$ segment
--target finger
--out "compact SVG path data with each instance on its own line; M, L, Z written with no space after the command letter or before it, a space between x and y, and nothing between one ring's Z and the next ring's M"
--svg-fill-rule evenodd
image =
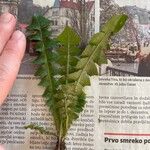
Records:
M15 31L12 36L12 37L8 42L3 51L1 56L0 57L0 104L2 104L2 103L6 97L11 88L16 77L22 60L26 45L26 41L25 37L23 33L19 31Z
M0 55L2 51L7 42L10 38L12 34L14 31L16 24L16 20L14 16L9 13L5 13L1 15L0 18Z
M3 146L0 145L0 150L4 150Z

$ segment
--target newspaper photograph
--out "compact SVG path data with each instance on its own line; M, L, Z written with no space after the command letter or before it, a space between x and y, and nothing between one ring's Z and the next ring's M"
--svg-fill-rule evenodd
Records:
M84 24L80 23L79 17L81 6L78 0L12 0L8 1L4 0L0 0L0 13L10 12L16 16L18 20L17 24L17 28L23 32L28 36L27 29L34 14L43 16L49 19L51 22L50 26L53 39L57 38L63 31L66 26L72 27L81 38L80 49L85 49L94 34L102 30L106 22L113 16L117 14L124 14L128 16L126 23L119 33L112 37L109 42L109 46L105 51L107 62L97 67L99 71L99 76L91 76L90 81L91 85L84 88L86 95L86 102L83 110L78 119L74 121L67 133L65 140L67 150L150 150L150 93L150 70L149 68L150 62L150 0L141 1L135 0L89 0L85 1L85 12L86 16ZM27 37L27 44L25 54L21 64L20 70L15 83L5 102L0 108L0 145L4 146L5 150L52 150L56 149L57 139L55 135L57 132L55 125L53 116L46 104L45 100L42 96L44 91L43 87L39 86L40 78L34 75L38 67L33 61L37 55L34 42L31 42ZM34 124L44 128L53 133L50 135L40 134L38 130L24 129L26 125Z
M150 33L149 18L150 2L147 0L143 3L140 2L135 0L127 1L129 0L108 0L104 1L102 0L100 4L101 10L100 20L101 28L103 25L108 19L109 18L115 14L119 13L123 13L128 15L128 19L124 27L121 32L114 37L111 41L110 45L111 45L109 50L106 54L106 55L108 59L108 65L107 69L102 67L102 74L106 74L111 76L142 76L149 77L149 43Z

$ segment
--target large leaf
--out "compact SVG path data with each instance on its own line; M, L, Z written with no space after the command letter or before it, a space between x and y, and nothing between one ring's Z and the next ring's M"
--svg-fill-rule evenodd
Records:
M73 72L78 60L77 55L79 54L80 50L77 46L78 46L80 42L80 38L75 31L71 28L67 26L66 26L64 30L57 38L58 42L59 40L60 48L58 50L59 58L58 62L60 65L61 66L60 73L62 77L62 83L68 83L68 75Z
M58 84L56 79L55 76L57 73L57 66L54 62L57 56L56 52L53 51L53 49L56 45L56 42L53 40L49 38L51 32L49 30L48 32L49 24L49 20L41 16L34 16L30 25L28 28L28 32L30 33L29 39L30 38L32 42L32 40L36 41L36 47L35 47L38 53L38 55L34 62L34 63L39 65L39 66L35 74L35 75L40 77L41 79L39 85L44 87L45 89L45 93L44 91L43 97L45 97L46 101L46 103L50 109L54 118L55 123L57 131L59 131L59 126L61 118L58 110L56 107L57 103L54 98L54 96L57 90Z
M104 52L105 51L107 50L109 42L110 37L116 33L122 28L125 23L127 19L127 16L125 15L115 15L109 20L103 28L101 32L94 35L90 41L88 46L86 48L81 55L81 59L79 60L77 66L76 64L76 69L77 71L69 75L70 82L71 81L76 82L75 88L77 92L79 88L80 90L82 86L83 87L87 85L89 85L89 76L94 75L98 75L98 72L95 64L99 64L100 65L103 63L107 62Z
M70 84L68 80L68 78L69 74L75 71L75 67L77 63L78 59L79 61L78 55L80 51L80 50L78 47L78 46L80 42L80 38L78 34L71 28L67 26L64 30L57 38L58 41L60 46L57 51L59 58L57 62L58 63L60 67L59 74L62 77L58 80L60 81L59 89L57 94L55 94L55 99L57 102L57 108L59 108L59 110L61 117L61 126L62 130L61 133L64 138L70 126L75 119L78 118L78 114L82 111L85 101L86 100L81 97L84 97L84 94L79 97L75 92L74 94L74 87L75 87L73 83Z

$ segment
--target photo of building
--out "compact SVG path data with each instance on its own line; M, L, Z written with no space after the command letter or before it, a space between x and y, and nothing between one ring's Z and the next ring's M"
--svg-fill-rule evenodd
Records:
M120 76L150 76L150 72L149 68L150 64L149 58L150 52L150 8L148 7L147 6L147 2L142 3L138 2L137 3L133 3L133 1L110 0L109 0L101 0L101 15L100 17L101 27L112 15L117 14L125 14L129 17L124 27L119 34L111 39L110 44L110 48L107 52L106 55L108 60L108 64L106 66L106 64L102 66L102 73L103 75Z
M95 20L94 16L95 12L94 8L95 8L93 0L85 2L85 6L82 6L78 0L55 0L54 3L54 4L45 14L45 16L51 20L52 20L52 24L53 36L55 37L60 34L63 30L65 26L69 26L73 27L80 35L81 30L85 30L84 33L85 31L86 37L90 38L94 33L94 24ZM83 20L86 25L85 26L84 24L82 28L82 20L80 20L84 18L86 19L84 20ZM82 13L83 13L87 14L82 18Z

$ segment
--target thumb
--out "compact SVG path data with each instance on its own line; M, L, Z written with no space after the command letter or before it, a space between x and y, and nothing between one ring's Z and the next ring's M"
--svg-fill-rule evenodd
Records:
M23 33L19 31L15 31L12 36L10 40L7 43L1 55L0 56L0 106L4 100L5 99L13 84L18 72L21 62L25 49L26 41L25 37Z

